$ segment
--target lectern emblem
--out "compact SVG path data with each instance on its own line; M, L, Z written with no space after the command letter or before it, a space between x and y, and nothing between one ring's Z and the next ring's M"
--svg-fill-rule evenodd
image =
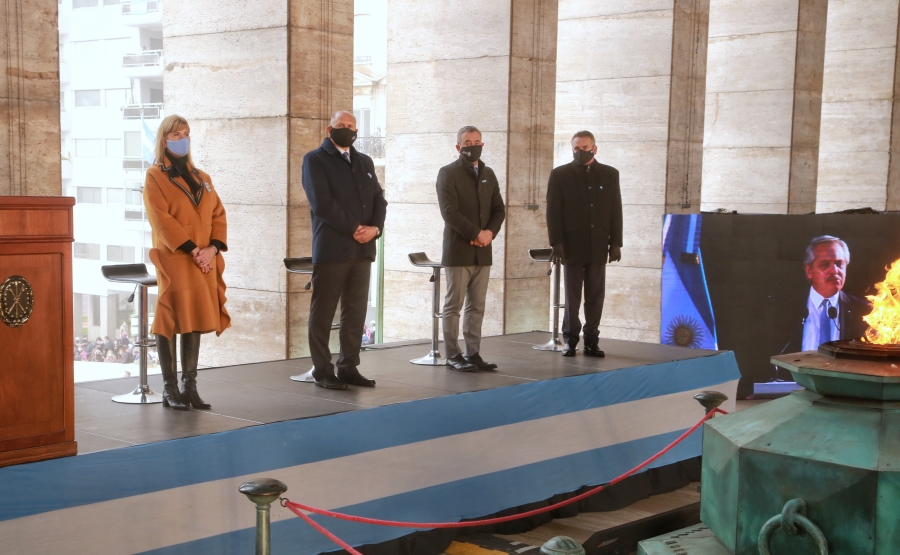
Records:
M14 328L24 325L32 315L34 300L32 286L23 276L10 276L0 284L0 319L7 325Z

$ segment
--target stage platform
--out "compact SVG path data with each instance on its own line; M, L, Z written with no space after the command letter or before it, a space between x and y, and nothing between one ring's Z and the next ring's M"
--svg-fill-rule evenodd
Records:
M0 469L0 553L184 554L253 552L255 510L236 489L241 482L254 477L277 477L290 487L285 497L317 506L369 516L420 521L455 521L486 516L607 481L658 451L704 415L692 396L705 388L723 391L733 400L739 375L733 354L613 340L600 340L608 357L601 359L532 350L531 345L546 342L548 333L536 332L484 338L483 357L500 365L499 372L469 374L408 363L428 351L427 343L365 350L360 368L378 387L332 391L288 379L309 369L309 358L200 370L199 389L214 410L179 412L152 407L111 403L110 396L132 390L136 378L83 383L76 386L76 427L79 456ZM273 507L273 553L320 553L336 549L284 508ZM316 518L353 545L380 544L411 533L410 529L381 528ZM654 464L661 468L698 457L701 437L697 434ZM159 376L150 376L151 387L162 390Z

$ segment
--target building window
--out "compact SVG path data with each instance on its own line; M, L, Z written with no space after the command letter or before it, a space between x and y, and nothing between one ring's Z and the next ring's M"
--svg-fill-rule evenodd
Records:
M164 101L163 89L149 88L149 103L155 103L162 104Z
M96 295L90 295L91 309L91 326L101 326L101 302L100 296Z
M120 205L124 204L125 196L124 190L116 188L108 188L107 191L107 204L111 205L115 204Z
M73 0L72 3L73 9L93 7L97 7L99 4L98 0Z
M90 107L101 107L101 91L99 90L75 90L75 108Z
M102 189L98 187L77 187L76 201L79 203L102 204Z
M107 260L110 262L114 262L135 263L135 247L107 245Z
M142 158L141 131L126 131L124 134L124 156L127 158Z
M106 97L106 108L115 108L119 109L128 104L129 89L106 89L105 93Z
M75 157L98 157L102 156L102 139L75 139Z
M151 264L152 266L152 262L149 256L149 255L151 248L147 247L143 248L144 257L143 262L146 264Z
M75 242L74 245L74 257L77 258L99 260L100 258L100 244L81 243Z
M136 206L143 207L143 196L141 190L126 189L125 194L126 204L132 206Z
M103 0L103 5L106 6L113 5L117 5L121 3L120 0Z
M119 159L123 158L123 141L120 139L106 139L106 156Z

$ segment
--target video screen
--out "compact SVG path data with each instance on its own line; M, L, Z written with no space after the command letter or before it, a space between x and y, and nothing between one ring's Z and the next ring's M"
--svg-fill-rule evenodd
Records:
M890 296L895 289L877 286L885 281L888 268L900 258L900 214L871 214L753 215L706 213L691 215L665 215L663 231L663 259L660 337L662 344L734 351L742 376L738 391L739 399L784 394L793 388L790 372L776 369L769 361L773 355L817 349L819 344L829 341L859 339L868 333L874 338L879 332L863 319L874 319L873 295ZM897 327L887 321L882 337Z

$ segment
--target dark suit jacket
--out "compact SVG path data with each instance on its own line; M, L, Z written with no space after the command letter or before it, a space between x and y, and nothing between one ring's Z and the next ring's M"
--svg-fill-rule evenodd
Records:
M361 245L352 237L359 225L368 225L383 230L387 205L382 188L377 179L372 159L350 147L352 165L347 163L330 139L326 138L320 147L306 154L303 161L302 184L310 205L313 235L312 256L314 264L362 258L375 259L376 253L375 239Z
M837 323L840 340L859 339L869 326L861 319L872 311L872 307L866 299L854 296L842 291L839 293ZM793 337L782 352L787 353L802 351L803 334L805 322L808 317L808 293L804 298L802 305L798 306L790 317L795 324Z
M572 162L553 169L548 184L546 217L550 245L563 244L564 263L579 264L593 262L606 263L609 245L622 246L622 209L618 169L601 164L595 160L588 171L585 165Z
M505 218L505 206L499 190L499 184L493 170L480 161L477 182L472 164L461 158L441 168L437 178L436 187L441 213L445 223L443 237L442 266L486 266L492 264L492 244L485 247L477 247L470 244L482 230L487 229L496 237Z

